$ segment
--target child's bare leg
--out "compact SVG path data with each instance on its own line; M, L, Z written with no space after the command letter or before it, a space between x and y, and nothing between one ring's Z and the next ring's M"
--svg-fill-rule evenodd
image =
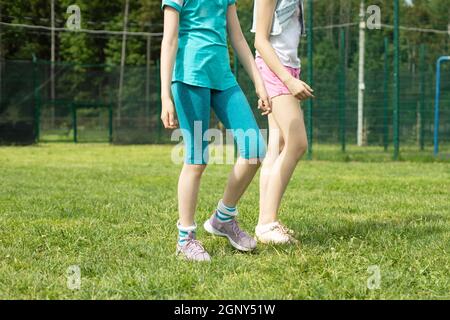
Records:
M222 236L226 236L232 245L232 246L241 251L250 251L256 248L256 240L243 231L239 226L235 218L238 213L236 206L239 200L251 182L259 167L260 162L254 159L248 160L239 158L228 178L228 182L222 200L220 200L216 209L210 218L205 222L204 226L207 231L212 234Z
M179 223L183 227L189 227L194 225L194 219L197 202L198 194L200 186L201 177L207 165L196 165L184 164L181 172L179 177L178 188Z
M275 222L283 195L299 160L304 154L307 149L307 137L304 123L303 114L299 106L299 102L295 97L288 95L283 95L273 99L273 109L272 114L275 120L278 125L285 144L283 149L273 164L271 170L268 174L265 190L265 196L262 202L260 216L260 224Z
M224 193L222 201L226 206L231 207L236 207L239 200L248 187L255 175L260 165L260 161L256 159L252 159L248 160L239 157L231 172L229 175L227 184Z
M241 229L236 218L238 212L236 205L248 187L251 181L255 175L260 165L260 158L263 158L266 149L264 141L247 100L241 89L237 86L224 91L214 92L212 96L212 103L215 113L228 130L232 130L241 156L234 166L229 176L223 197L219 202L216 209L210 218L204 224L206 231L215 235L227 237L233 247L241 251L250 251L256 248L256 240Z
M260 225L270 223L276 220L277 213L275 212L265 215L262 214L262 209L267 198L270 196L267 192L268 185L270 180L273 167L276 161L284 147L284 141L282 137L281 131L272 114L268 116L269 130L269 135L267 153L265 158L262 164L260 175L260 214L258 224Z

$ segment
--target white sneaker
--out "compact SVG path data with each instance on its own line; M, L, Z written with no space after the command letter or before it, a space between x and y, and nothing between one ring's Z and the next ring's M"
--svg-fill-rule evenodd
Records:
M290 229L278 222L268 224L264 225L258 225L255 229L256 238L259 242L267 244L296 244L300 242L293 237L294 232Z

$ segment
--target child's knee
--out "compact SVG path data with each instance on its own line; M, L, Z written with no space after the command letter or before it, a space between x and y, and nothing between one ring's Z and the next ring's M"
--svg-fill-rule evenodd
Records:
M289 141L288 149L288 153L297 161L299 161L304 155L307 152L308 148L308 141L305 139L301 137L295 137Z
M254 158L239 157L237 161L237 164L241 164L254 166L259 167L262 163L264 159L265 158L252 157Z
M267 149L266 145L264 141L260 141L255 148L251 148L245 152L245 156L244 158L248 160L252 164L261 164L262 162L265 158L267 154Z
M185 164L184 166L184 170L191 175L195 176L196 177L201 177L205 170L207 166L206 164Z

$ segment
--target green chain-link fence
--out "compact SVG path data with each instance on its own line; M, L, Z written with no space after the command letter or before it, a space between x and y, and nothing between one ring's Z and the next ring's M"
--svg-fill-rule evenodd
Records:
M120 68L116 66L100 65L83 65L64 63L55 64L53 70L54 77L53 84L50 75L52 71L51 64L45 61L35 61L30 68L34 69L35 97L35 106L37 110L37 138L40 142L61 141L90 142L137 143L160 143L167 142L166 136L162 134L162 129L159 118L160 111L158 69L156 65L148 69L139 67L126 67L123 84L122 99L119 99L119 80Z
M61 141L131 143L170 143L170 134L163 129L159 117L160 111L158 67L157 63L149 67L127 67L125 70L121 104L118 98L120 68L115 66L57 63L54 67L54 85L51 80L51 64L45 61L26 62L22 61L4 61L1 102L1 139L25 143ZM319 154L322 146L338 150L345 149L350 153L361 150L353 147L356 143L357 121L357 71L337 67L333 70L322 70L318 67L314 76L316 97L311 118L305 122L313 124L312 141ZM420 150L430 155L433 141L435 76L434 66L425 56L427 48L422 48L421 67L415 73L401 71L400 142L404 152ZM368 71L366 77L364 135L367 148L363 150L391 151L393 135L392 75L389 55L387 51L386 70ZM449 154L450 135L450 65L443 65L440 123L441 154ZM235 69L239 81L252 106L257 106L253 85L240 66ZM262 129L267 127L267 120L260 116L255 107L255 113ZM218 125L217 120L213 119L212 126ZM52 85L55 93L52 98ZM11 138L12 131L16 136Z
M0 60L2 73L2 78L0 90L0 143L17 144L29 144L36 142L36 128L35 105L33 75L33 70L31 62L18 61L16 62Z

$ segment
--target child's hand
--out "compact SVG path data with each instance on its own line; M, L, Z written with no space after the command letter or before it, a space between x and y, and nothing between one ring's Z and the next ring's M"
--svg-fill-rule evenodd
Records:
M167 97L169 98L162 98L162 104L161 119L166 129L176 129L178 126L178 122L176 118L176 114L174 104L172 98Z
M316 98L313 94L314 91L309 85L302 81L293 77L291 77L285 84L293 96L300 100L305 100L309 98Z
M262 115L264 116L270 114L272 111L272 104L264 84L262 83L256 85L256 93L259 99L258 100L258 109L262 111Z

